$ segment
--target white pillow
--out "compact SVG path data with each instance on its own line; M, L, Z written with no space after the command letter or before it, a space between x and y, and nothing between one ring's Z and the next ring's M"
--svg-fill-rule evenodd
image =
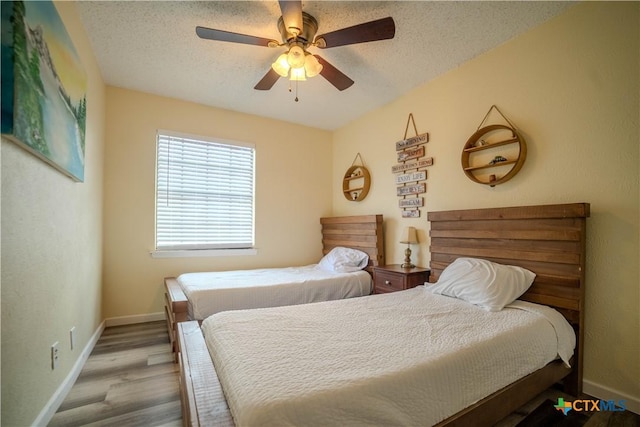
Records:
M367 253L355 249L342 247L335 247L327 254L322 258L318 264L318 268L325 270L337 272L353 272L361 270L368 266L369 257Z
M522 295L531 285L535 277L535 273L521 267L494 263L486 260L473 258L458 258L444 269L436 284L424 286L430 292L457 298L479 306L488 311L499 311Z

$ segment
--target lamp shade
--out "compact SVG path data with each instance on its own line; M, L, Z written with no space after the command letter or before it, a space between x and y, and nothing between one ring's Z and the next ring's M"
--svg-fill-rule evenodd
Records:
M303 49L299 46L292 46L289 51L287 55L287 60L289 65L293 68L299 68L304 67L305 59L305 53Z
M283 52L278 58L272 65L272 69L277 72L280 76L285 77L288 75L289 69L290 68L289 64L287 60L287 54Z
M306 54L305 59L304 67L307 77L313 77L317 75L322 71L323 67L319 62L314 56L310 54Z
M306 81L305 71L304 67L300 67L302 68L291 68L290 79L292 81Z
M418 243L416 229L413 227L406 227L403 232L402 237L402 241L401 239L400 243L413 244Z

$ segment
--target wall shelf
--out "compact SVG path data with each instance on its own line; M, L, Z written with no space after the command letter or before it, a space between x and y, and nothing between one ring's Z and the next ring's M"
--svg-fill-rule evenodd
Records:
M370 174L366 167L362 166L351 166L346 172L343 178L343 193L346 199L352 201L361 201L366 197L370 188L371 181Z
M516 129L505 125L496 124L481 128L474 133L466 142L462 152L461 160L463 171L468 178L477 183L493 186L506 182L518 173L525 161L527 152L526 143L523 137L518 133ZM479 153L516 144L518 145L518 150L517 157L493 163L487 163L481 164L474 157ZM511 138L505 139L501 139L495 142L490 142L490 137L494 135L501 135L507 132L511 133ZM475 173L480 171L486 173L487 170L495 168L495 173L490 174L488 178ZM505 173L504 166L511 166ZM489 142L485 142L485 138L489 139Z

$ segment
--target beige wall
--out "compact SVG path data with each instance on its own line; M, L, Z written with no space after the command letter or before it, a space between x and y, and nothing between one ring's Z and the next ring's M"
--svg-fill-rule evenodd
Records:
M164 277L191 271L207 271L309 264L317 261L321 255L321 239L319 218L331 213L331 133L282 122L113 87L107 89L107 124L105 158L104 263L104 313L106 318L162 312L162 281ZM155 180L155 138L157 128L217 138L251 142L256 145L256 245L259 255L198 258L154 259L148 252L154 248Z
M319 217L326 215L384 213L388 262L401 262L404 247L397 242L400 230L407 225L417 226L422 243L414 248L414 261L428 266L428 225L425 212L432 210L590 201L593 215L588 221L587 322L585 380L606 399L608 390L640 400L640 377L639 176L639 3L584 3L571 8L566 14L470 62L333 133L112 87L105 89L73 3L56 3L89 74L86 177L82 185L74 182L10 142L2 140L1 172L2 198L2 424L27 425L33 421L68 373L103 318L161 312L162 277L188 271L245 268L311 263L321 255ZM256 143L257 151L256 256L205 258L152 259L148 253L153 247L155 133L158 128ZM472 183L460 170L460 150L491 105L496 103L527 137L530 154L521 172L511 182L492 188ZM408 114L413 112L419 132L430 132L427 154L436 160L430 169L423 217L416 220L401 219L391 171L395 156L394 143L402 137ZM368 197L360 203L348 202L341 193L341 178L359 151L374 180ZM60 368L51 372L49 350L53 341L61 341ZM77 349L68 351L68 330L75 325L77 332Z
M2 203L2 269L1 273L2 343L2 425L30 425L35 419L68 374L102 320L101 307L103 141L104 111L104 85L83 28L72 3L55 3L79 54L88 76L85 176L85 183L77 183L12 143L3 139L1 147ZM60 361L57 370L51 371L50 346L59 340ZM76 347L70 351L69 329L76 326Z
M585 379L592 391L597 390L603 398L614 397L604 387L640 400L640 390L639 189L640 3L587 2L573 7L565 14L471 61L335 132L333 190L334 214L383 213L386 219L386 244L389 262L401 262L403 246L397 242L401 227L412 225L418 228L422 244L413 249L418 265L429 265L427 211L503 206L576 202L591 202L591 217L588 221ZM523 133L528 143L529 154L522 170L511 181L493 188L472 182L462 173L460 159L462 146L475 131L492 104L496 104ZM435 164L429 168L424 208L420 219L401 219L391 166L396 163L394 143L402 138L409 113L413 113L419 132L430 132L431 141L426 145L427 155L435 157ZM371 192L364 201L356 203L345 200L341 193L341 178L359 151L372 174ZM501 123L498 116L492 115L488 123Z

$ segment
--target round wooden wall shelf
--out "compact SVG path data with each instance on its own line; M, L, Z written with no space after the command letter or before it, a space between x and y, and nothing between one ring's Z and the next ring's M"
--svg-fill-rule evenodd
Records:
M343 179L343 193L346 199L352 201L361 201L366 197L370 188L371 181L370 174L366 167L362 166L351 166L346 172Z
M525 139L518 133L516 129L505 125L495 124L478 129L467 141L463 150L461 159L463 171L471 180L477 183L493 186L506 182L518 173L526 160L527 149ZM502 157L499 147L507 148L518 143L518 155L507 157ZM488 162L474 162L474 157L481 155L489 153L496 155ZM510 137L503 137L510 132Z

